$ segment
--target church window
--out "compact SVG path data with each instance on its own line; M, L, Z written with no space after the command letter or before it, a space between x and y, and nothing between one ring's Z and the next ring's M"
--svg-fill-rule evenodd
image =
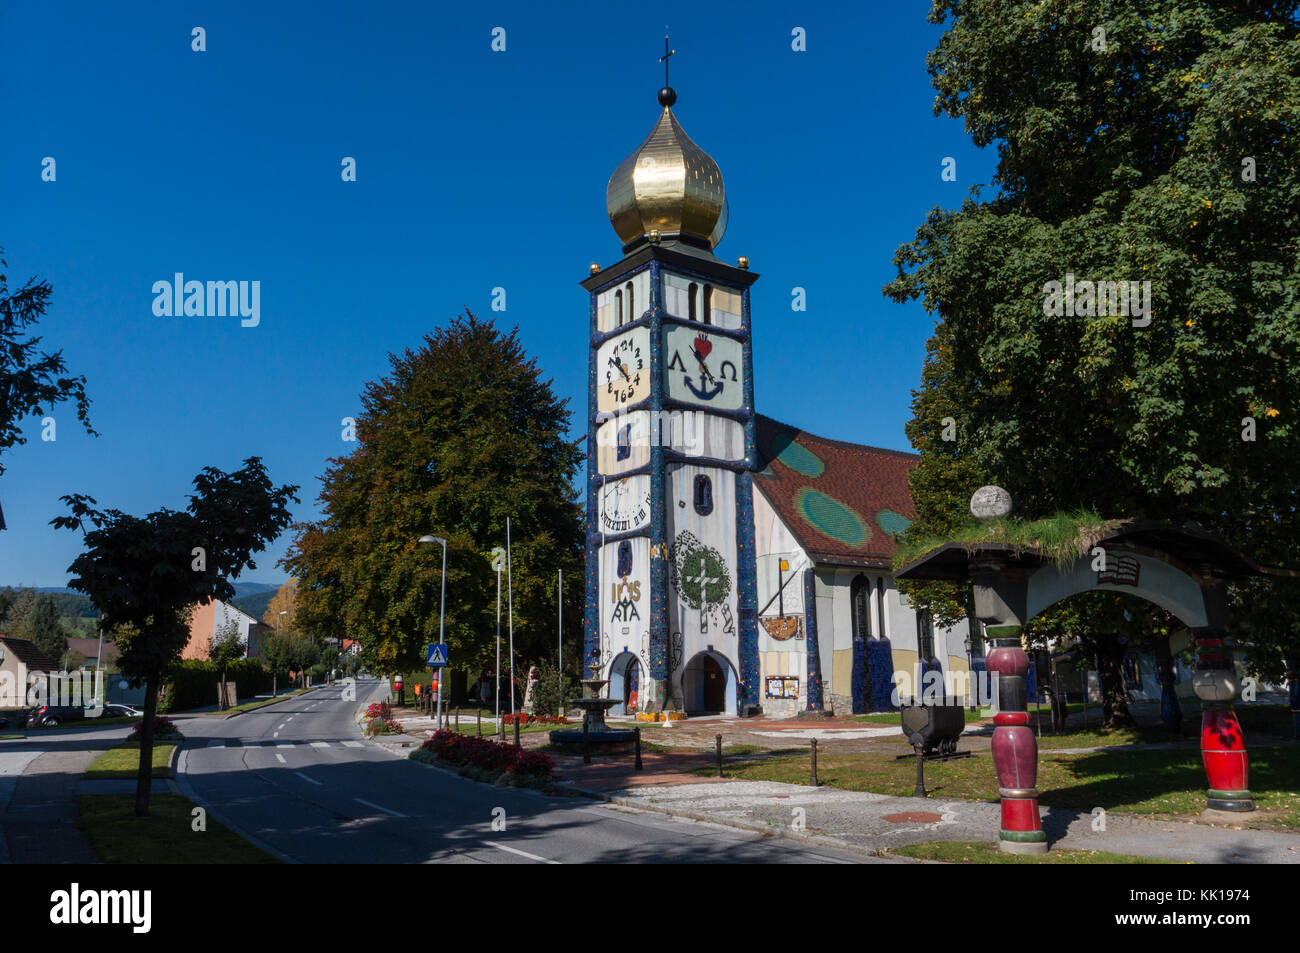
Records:
M621 579L630 576L632 569L632 555L631 542L627 540L623 540L618 544L617 555L617 574Z
M699 321L697 302L698 285L692 281L688 288L688 294L689 320L694 321Z
M852 582L850 591L851 599L851 615L852 635L853 639L867 639L870 635L870 594L871 584L867 577L859 575Z
M634 286L632 282L626 283L627 299L627 307L628 321L635 321L638 316L634 304L635 299L634 292Z
M932 619L929 610L923 610L916 613L916 617L918 644L918 651L922 662L927 663L934 658L935 652Z
M879 598L877 606L878 612L878 622L879 626L877 636L879 638L885 638L887 632L885 620L885 609L886 591L884 577L878 577L877 582L879 590Z
M624 322L623 303L622 290L615 291L615 314L616 322L615 326L622 326Z
M707 475L696 475L694 483L694 509L699 515L706 516L712 512L713 506L711 480Z
M712 285L704 285L703 298L702 316L704 324L712 324L712 294L713 290Z

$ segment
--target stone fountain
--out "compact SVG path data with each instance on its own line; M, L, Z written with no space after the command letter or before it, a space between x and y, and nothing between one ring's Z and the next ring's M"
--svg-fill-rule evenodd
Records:
M620 704L620 700L601 696L601 692L608 684L608 679L586 679L581 682L584 688L583 698L569 700L569 705L582 711L587 737L593 751L600 752L622 750L635 739L633 729L610 728L605 721L606 711ZM583 728L567 728L551 731L548 736L553 744L583 744Z

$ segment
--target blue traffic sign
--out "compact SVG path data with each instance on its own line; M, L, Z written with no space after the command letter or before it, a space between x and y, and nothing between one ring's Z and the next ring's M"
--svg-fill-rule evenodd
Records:
M427 647L427 654L426 665L429 667L445 667L448 663L448 658L447 647L445 644L429 643Z

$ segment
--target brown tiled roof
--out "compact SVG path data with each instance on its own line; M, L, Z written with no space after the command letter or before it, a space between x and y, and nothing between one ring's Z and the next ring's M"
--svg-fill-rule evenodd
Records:
M69 651L79 652L88 662L92 662L97 658L99 650L99 638L67 638L67 647ZM110 637L106 637L103 642L103 660L105 664L113 662L118 657L118 651L114 639Z
M914 454L825 439L757 414L758 471L754 480L810 557L818 563L889 568L896 548L893 535L904 530L915 513L907 483L908 474L919 458Z
M26 640L8 637L0 637L0 643L3 647L7 655L11 655L26 666L31 672L50 672L59 670L58 664L53 661L31 642Z

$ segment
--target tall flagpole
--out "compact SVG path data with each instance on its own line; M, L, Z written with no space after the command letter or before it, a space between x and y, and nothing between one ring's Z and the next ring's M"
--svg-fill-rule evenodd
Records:
M509 642L510 668L511 714L516 715L514 690L515 686L515 679L513 645L513 609L512 586L511 537L511 526L510 517L507 517L507 587Z

